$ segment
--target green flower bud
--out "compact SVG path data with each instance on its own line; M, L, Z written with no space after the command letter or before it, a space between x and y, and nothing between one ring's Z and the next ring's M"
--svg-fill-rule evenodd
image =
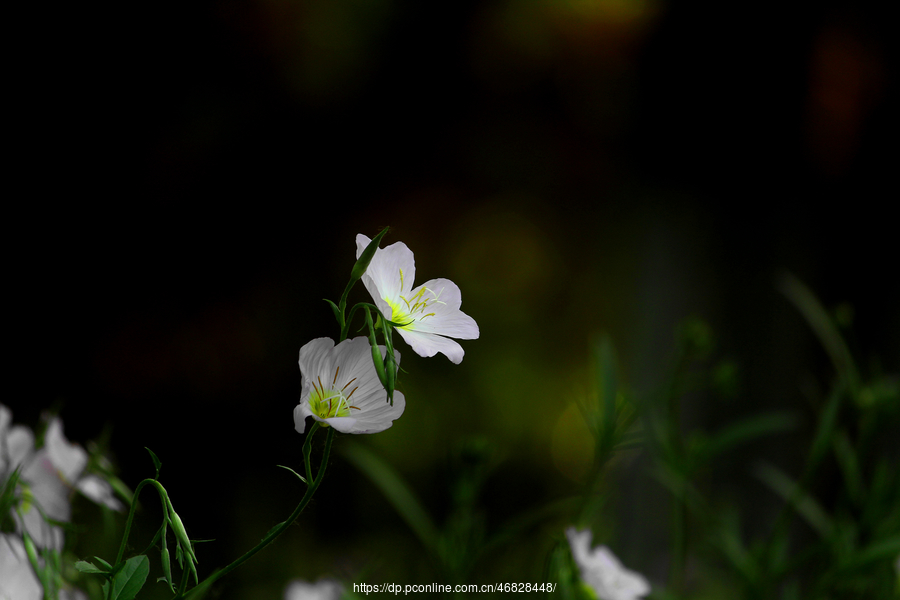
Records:
M175 593L175 589L174 589L171 571L170 558L169 552L164 543L161 552L161 561L164 574L166 580L172 592Z
M182 521L178 514L174 512L174 510L170 505L170 521L177 540L180 546L188 558L193 560L193 562L198 562L193 550L188 536L185 529Z

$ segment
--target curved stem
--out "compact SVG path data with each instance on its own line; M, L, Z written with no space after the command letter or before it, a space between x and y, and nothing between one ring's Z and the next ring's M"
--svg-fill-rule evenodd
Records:
M314 480L312 480L299 504L287 519L268 533L257 545L242 556L221 570L214 573L199 585L207 586L229 573L248 560L258 552L264 548L280 535L294 522L310 501L318 487L324 477L334 435L334 428L329 428L326 439L325 446L319 470ZM311 435L316 429L311 429L307 441L311 443ZM306 455L307 443L304 443L304 452ZM176 598L183 598L179 594Z
M149 478L140 482L135 491L132 497L132 502L119 550L114 565L118 565L122 560L133 521L138 498L143 487L148 484L153 484L157 489L163 509L164 518L168 519L168 504L167 495L161 484L155 479Z

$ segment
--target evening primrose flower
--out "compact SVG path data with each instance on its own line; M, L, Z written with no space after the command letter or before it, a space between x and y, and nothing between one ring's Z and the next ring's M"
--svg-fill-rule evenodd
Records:
M601 600L636 600L650 593L650 586L642 575L624 568L621 563L606 546L601 546L590 549L592 533L588 528L579 532L573 527L569 527L566 531L573 557L579 569L583 581L597 596Z
M330 338L318 338L301 347L299 361L302 377L301 402L294 410L295 429L300 433L304 433L306 418L310 416L324 425L333 427L343 433L376 433L391 427L393 421L400 417L405 407L405 400L402 392L394 391L393 407L387 401L387 394L378 377L372 361L372 349L366 336L341 341L336 347ZM400 353L395 351L396 363L400 363ZM384 346L378 346L383 356L387 353Z
M415 270L414 254L402 241L383 248L377 250L362 280L382 314L391 321L398 324L397 330L418 355L425 357L434 356L438 351L444 354L454 363L459 365L464 355L463 347L450 338L465 339L478 339L479 329L474 319L460 310L461 294L457 285L448 279L432 279L413 289ZM360 233L357 238L357 259L371 240Z

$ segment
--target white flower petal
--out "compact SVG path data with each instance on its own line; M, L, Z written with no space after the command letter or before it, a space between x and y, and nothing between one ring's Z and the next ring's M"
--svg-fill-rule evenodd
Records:
M0 458L0 475L7 474L17 467L25 463L34 451L34 436L32 432L28 427L22 426L12 426L7 433L5 443L5 448L0 445L0 453L5 453Z
M650 593L650 586L642 575L624 568L621 563L607 547L601 546L591 550L590 546L592 535L589 529L578 532L573 526L566 531L573 557L578 566L583 581L594 590L600 600L636 600Z
M295 580L289 584L285 591L284 600L339 600L343 592L343 586L337 581L327 579L323 579L313 584L299 580Z
M295 430L299 433L303 434L305 431L305 426L306 418L313 415L310 409L307 401L303 401L294 408L293 415L295 426Z
M39 581L30 564L25 550L23 541L17 536L0 533L0 600L43 600L43 591Z
M457 285L448 279L438 279L430 280L410 292L413 297L423 289L427 290L422 297L426 299L436 298L428 302L427 307L423 312L426 316L419 317L411 328L417 331L436 334L459 339L477 339L479 335L479 329L474 319L460 310L461 300L461 293Z
M12 420L12 413L10 409L1 403L0 404L0 444L2 444L6 432Z
M76 444L70 444L63 434L62 421L58 418L54 418L49 422L45 436L44 447L47 451L54 466L61 474L65 481L71 483L76 481L83 471L88 461L87 452L80 446Z
M86 475L77 482L77 487L80 492L95 502L103 505L113 510L120 511L125 507L113 495L113 491L111 485L106 481L95 475Z
M387 316L391 308L384 302L385 298L393 302L399 301L399 296L404 295L411 290L415 277L415 264L413 252L403 242L397 242L383 249L379 248L373 257L363 277L363 282L382 312ZM360 233L357 237L357 260L371 240Z
M425 333L408 329L397 329L403 338L419 356L428 357L434 356L438 352L445 354L453 363L458 364L462 361L464 355L464 351L461 345L449 338L444 337L431 333Z

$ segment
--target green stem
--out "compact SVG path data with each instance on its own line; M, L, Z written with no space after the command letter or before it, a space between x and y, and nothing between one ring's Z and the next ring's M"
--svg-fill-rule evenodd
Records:
M144 486L148 484L154 485L160 495L160 499L163 509L164 518L168 518L168 506L167 495L161 484L155 479L149 478L140 482L135 491L126 523L123 536L114 566L119 564L122 561L133 521L138 498Z
M199 585L210 585L235 569L268 545L288 528L298 517L310 501L321 482L325 473L334 435L334 429L329 427L326 439L325 446L319 470L314 480L312 480L300 502L288 519L269 532L256 546L239 558L221 570L214 573ZM311 435L315 429L311 429L307 441L304 445L304 453L306 453L308 444L311 444ZM184 596L178 595L176 600Z

